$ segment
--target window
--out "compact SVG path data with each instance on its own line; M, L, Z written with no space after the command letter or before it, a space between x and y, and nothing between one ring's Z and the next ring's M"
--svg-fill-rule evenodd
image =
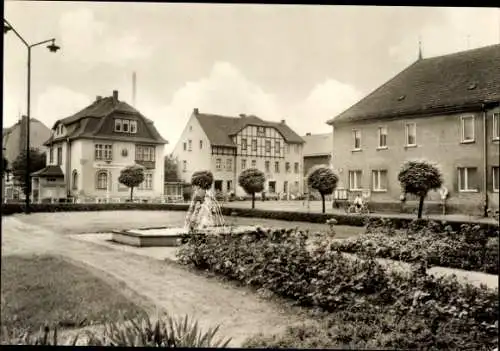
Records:
M188 140L188 151L192 151L192 140Z
M153 180L152 182L153 177L152 173L145 173L144 176L144 180L138 187L139 190L152 190Z
M270 140L266 140L265 143L265 151L266 153L270 153L271 151L271 142Z
M263 127L258 127L257 130L257 135L260 136L264 136L265 134L265 128Z
M353 149L356 150L360 150L361 148L361 132L358 130L353 130Z
M387 148L387 127L379 127L378 130L378 148Z
M294 173L299 173L299 164L300 163L296 162L294 164Z
M233 181L229 180L227 182L227 190L228 192L232 191L232 182Z
M185 160L183 160L183 172L186 172L187 170L187 161Z
M130 121L130 133L137 133L137 121L133 120L135 121Z
M53 147L50 147L49 152L49 164L53 164L54 160L54 151Z
M200 140L199 143L199 148L202 149L203 145L203 140Z
M98 160L111 160L112 158L112 145L108 144L95 144L95 159Z
M459 192L476 192L478 188L477 168L469 167L465 167L463 168L458 168L458 176Z
M115 122L115 126L114 128L115 132L121 132L122 130L122 120L120 119L115 119L114 122Z
M216 170L220 170L221 169L221 165L222 161L220 158L217 158L216 161Z
M57 150L57 165L62 165L62 147L58 147Z
M241 149L242 151L246 151L247 149L247 140L246 138L242 138L241 141Z
M96 188L99 190L107 190L108 186L108 175L106 171L98 171L97 176Z
M73 170L72 175L72 190L77 190L78 186L78 174L76 170Z
M496 140L500 140L500 120L499 122L500 117L500 113L493 113L492 128L493 126L493 139Z
M136 153L135 160L138 161L155 161L155 148L154 146L140 145L136 145Z
M187 144L185 141L183 144L183 151L186 151L187 149Z
M252 160L251 162L251 166L252 168L256 168L257 166L256 160Z
M129 120L122 120L122 128L123 132L129 133L127 132L129 132L129 128L130 122Z
M192 129L192 126L189 126L189 130L191 133Z
M361 180L362 172L359 170L355 171L349 171L349 189L352 190L359 190L362 188L361 185Z
M257 151L257 139L252 139L251 145L252 151Z
M275 172L278 173L280 172L279 162L277 160L275 163Z
M460 120L461 120L461 142L463 143L474 142L475 137L474 122L474 116L462 116Z
M226 162L226 167L227 171L231 171L232 169L232 159L227 159Z
M376 191L387 191L387 171L385 170L374 170L372 171L373 181L373 190Z
M245 170L246 168L246 159L242 159L241 162L241 166L242 170Z
M499 170L500 168L497 166L492 168L492 173L493 191L495 192L499 192L499 183L500 177Z
M280 141L275 141L275 154L279 154L280 152Z
M405 125L406 142L406 146L416 146L416 123L409 123Z
M286 173L290 173L291 169L290 167L290 163L288 162L286 162L285 165L285 169Z

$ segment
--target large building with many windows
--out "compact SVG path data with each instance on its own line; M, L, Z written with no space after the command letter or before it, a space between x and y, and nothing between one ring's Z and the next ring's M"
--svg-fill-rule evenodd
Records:
M52 134L45 144L48 148L47 167L33 174L32 179L32 189L34 202L71 197L83 201L122 201L129 197L129 189L118 182L120 171L128 166L137 165L145 168L145 179L134 192L136 197L148 200L161 197L164 191L164 146L167 142L160 135L151 121L125 102L119 100L117 91L113 91L113 95L109 97L97 97L92 104L72 116L57 121L52 128Z
M354 105L328 122L333 128L333 164L340 176L340 186L352 191L369 191L373 202L398 202L401 194L401 188L397 178L401 165L408 159L426 159L434 162L440 167L449 196L447 201L449 210L466 213L483 214L486 207L498 210L500 121L500 44L432 58L419 59L400 73ZM427 203L442 201L440 192L434 192L428 195Z
M195 108L172 154L177 161L180 178L186 182L190 182L193 172L201 170L211 170L214 176L214 189L224 194L233 193L237 196L246 196L243 190L238 184L238 176L244 170L250 168L258 168L266 174L265 193L270 196L288 196L303 193L303 139L290 128L284 121L278 122L265 121L255 116L242 114L238 117L231 117L202 113Z

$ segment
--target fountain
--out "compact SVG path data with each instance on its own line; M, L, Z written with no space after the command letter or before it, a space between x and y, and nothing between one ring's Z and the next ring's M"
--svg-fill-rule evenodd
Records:
M123 244L142 247L165 246L178 246L182 236L189 234L221 235L226 234L242 234L256 232L257 226L229 226L225 224L220 205L216 199L214 191L210 188L213 182L213 175L208 171L201 171L194 174L191 182L194 189L190 204L183 227L161 227L113 231L112 236L112 241Z

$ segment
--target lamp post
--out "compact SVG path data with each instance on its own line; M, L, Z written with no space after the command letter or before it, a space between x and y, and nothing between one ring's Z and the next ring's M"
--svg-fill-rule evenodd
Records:
M61 48L55 44L55 40L54 38L38 42L33 44L29 44L14 28L8 21L4 19L4 34L5 34L12 30L14 34L18 37L28 50L27 65L27 104L26 147L26 165L25 184L26 188L25 195L25 213L27 214L31 213L29 208L30 202L31 185L30 170L30 124L31 116L30 112L31 106L31 52L32 48L45 44L50 43L47 47L49 51L55 53Z

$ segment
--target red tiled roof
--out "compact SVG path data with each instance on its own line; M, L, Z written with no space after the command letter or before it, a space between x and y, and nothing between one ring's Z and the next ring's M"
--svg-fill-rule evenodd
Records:
M329 121L328 124L332 124L382 118L424 113L447 109L500 101L500 45L493 45L447 55L418 60L387 82L348 109Z
M287 125L283 123L266 121L252 115L243 117L233 117L202 113L194 113L201 126L207 135L212 145L236 147L232 140L231 136L235 135L245 127L249 125L272 127L276 128L278 131L288 143L304 143L303 139L298 135Z

